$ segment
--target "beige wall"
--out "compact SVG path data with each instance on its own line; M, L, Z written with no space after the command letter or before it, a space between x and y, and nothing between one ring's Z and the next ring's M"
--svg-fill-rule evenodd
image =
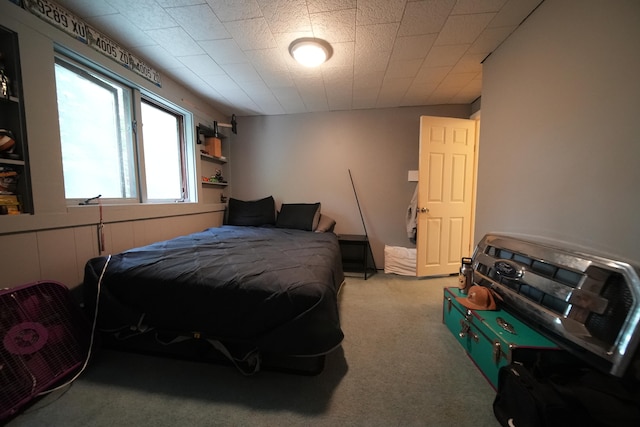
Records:
M101 255L113 254L132 248L202 230L209 227L218 226L222 223L223 211L185 216L157 218L137 221L130 221L104 224L104 252L99 252L98 229L97 225L88 225L19 233L0 236L0 289L41 280L52 280L60 282L72 289L82 283L85 263L91 258Z
M450 105L446 106L415 107L275 116L243 117L239 119L238 133L231 145L233 192L234 197L247 200L273 195L277 204L321 202L323 212L337 220L336 232L344 234L365 234L349 176L350 168L378 269L384 267L384 245L415 247L407 237L405 220L407 209L417 183L408 181L408 170L418 170L419 138L419 116L427 115L469 118L470 105Z
M103 66L108 68L134 83L194 113L194 123L212 124L213 120L229 121L196 96L162 75L162 88L157 87L20 8L6 1L0 1L0 25L18 33L25 107L35 215L0 216L0 287L10 287L37 280L57 280L71 287L80 283L85 261L98 253L96 224L99 220L98 208L94 206L67 206L64 196L63 178L54 73L54 44L68 48ZM116 252L136 246L204 229L221 223L224 205L218 203L221 190L213 187L205 188L198 184L194 189L197 193L199 203L105 206L103 218L105 223L106 253ZM212 165L206 162L200 163L199 156L193 155L199 180L200 173L211 174Z
M514 34L485 61L483 71L482 124L480 138L478 189L475 239L492 230L540 236L572 243L640 263L640 166L640 137L637 129L640 95L640 2L633 0L599 1L552 0L544 2Z

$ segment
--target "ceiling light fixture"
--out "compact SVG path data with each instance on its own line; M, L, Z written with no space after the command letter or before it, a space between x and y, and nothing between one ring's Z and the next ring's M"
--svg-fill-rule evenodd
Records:
M324 40L315 38L299 38L292 42L289 47L289 51L292 57L303 66L310 67L316 67L327 61L331 56L333 52L331 45Z

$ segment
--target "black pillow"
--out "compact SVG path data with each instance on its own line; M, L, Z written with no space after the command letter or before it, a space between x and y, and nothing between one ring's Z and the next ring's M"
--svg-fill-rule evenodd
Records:
M280 212L277 217L276 227L282 228L297 229L309 231L313 231L317 227L320 215L320 203L308 204L299 203L297 204L282 204Z
M272 196L258 200L252 201L244 201L232 198L229 199L227 224L241 226L258 226L271 225L275 224L275 202Z

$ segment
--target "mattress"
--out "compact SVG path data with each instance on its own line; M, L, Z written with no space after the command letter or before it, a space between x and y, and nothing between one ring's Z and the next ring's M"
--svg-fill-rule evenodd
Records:
M333 234L271 227L251 227L227 225L133 249L112 256L91 259L86 265L84 282L85 304L93 311L99 286L98 327L101 331L119 331L152 328L166 332L194 334L227 343L244 343L262 352L294 356L311 356L325 354L338 347L343 338L339 317L337 296L344 279L337 237ZM103 278L99 280L103 267L108 262Z

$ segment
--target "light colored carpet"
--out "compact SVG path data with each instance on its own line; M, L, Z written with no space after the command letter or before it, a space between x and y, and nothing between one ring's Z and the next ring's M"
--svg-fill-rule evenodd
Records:
M340 295L341 320L345 336L342 347L327 356L325 370L317 376L303 376L264 371L250 377L243 376L231 367L104 350L71 387L38 400L10 422L8 426L239 426L500 426L493 416L492 405L495 393L442 323L442 288L457 285L457 277L418 280L414 278L379 273L366 280L348 277Z

